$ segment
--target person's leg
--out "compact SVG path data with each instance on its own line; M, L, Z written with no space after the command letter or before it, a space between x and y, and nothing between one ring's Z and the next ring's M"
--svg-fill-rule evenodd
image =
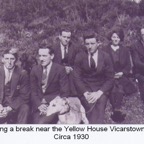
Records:
M16 111L14 110L12 110L12 111L8 113L7 119L7 123L10 124L27 124L28 122L29 110L29 106L26 104L24 104L20 106Z
M124 94L118 91L120 90L116 89L118 90L114 93L111 93L109 97L111 105L112 105L113 111L118 110L120 110L122 105L122 102Z
M107 97L104 95L102 95L100 99L99 98L95 105L92 104L91 107L90 111L87 113L87 117L89 121L90 124L103 124L104 122L104 117L107 100Z
M138 81L138 86L140 94L140 96L144 104L144 81Z
M90 124L103 124L104 122L104 117L105 111L107 100L108 99L107 96L103 95L102 95L100 99L95 103L93 104L89 104L84 97L81 98L81 102L84 107L86 111L86 115L88 119Z
M73 71L71 71L71 72L68 76L69 83L70 91L70 95L71 97L76 96L77 97L79 95L77 90L76 87L75 83L74 82L74 77L73 79L74 75L73 77Z
M16 124L17 122L16 123L17 119L17 112L13 110L9 112L7 116L7 123L10 124Z
M110 102L112 106L113 110L113 114L111 116L112 120L119 123L125 120L125 118L126 114L123 114L122 109L121 111L122 103L124 95L123 89L121 85L116 86L118 87L114 87L109 96Z
M96 121L95 120L96 124L103 124L104 122L105 110L107 102L108 99L106 95L102 95L102 97L97 101L95 109Z
M7 122L7 118L5 117L0 117L0 124L3 124Z
M58 121L58 114L56 113L57 114L53 114L50 116L40 115L40 114L38 111L34 113L33 116L33 123L36 124L56 124Z
M30 111L30 109L28 105L27 104L23 104L23 106L22 104L18 110L17 119L17 124L27 124L28 123L28 119Z

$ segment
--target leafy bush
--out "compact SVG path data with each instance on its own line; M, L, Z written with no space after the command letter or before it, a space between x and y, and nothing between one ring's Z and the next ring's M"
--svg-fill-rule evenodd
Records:
M144 15L143 10L144 0L142 0L139 4L128 0L72 0L74 1L68 0L15 0L0 0L0 51L7 47L17 47L21 50L19 52L26 51L29 53L36 53L36 50L42 42L49 43L56 43L59 28L64 25L68 25L72 28L73 32L73 40L81 44L82 40L81 39L83 31L90 28L98 33L102 42L106 44L107 40L106 37L110 30L116 27L122 27L125 33L125 42L127 45L131 45L137 37L136 35L139 28L143 25L144 20Z

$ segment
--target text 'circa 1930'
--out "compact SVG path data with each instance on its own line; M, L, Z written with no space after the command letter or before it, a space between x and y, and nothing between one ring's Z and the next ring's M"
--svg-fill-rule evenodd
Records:
M131 133L135 133L140 132L138 133L144 132L144 127L142 126L130 126L124 125L126 126L112 125L108 126L102 125L60 125L42 125L38 126L26 125L25 126L19 125L15 126L1 126L0 129L0 133L5 133L3 134L15 132L18 133L38 133L40 134L47 133L48 136L53 136L51 137L55 140L85 140L87 141L91 139L95 134L102 133L124 133L122 132Z

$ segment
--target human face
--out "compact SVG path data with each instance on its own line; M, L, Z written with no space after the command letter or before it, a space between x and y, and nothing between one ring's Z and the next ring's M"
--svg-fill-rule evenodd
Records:
M4 54L3 59L2 57L2 61L5 67L9 70L13 69L13 68L15 65L16 59L14 55L10 54Z
M113 33L111 37L112 43L112 44L116 46L119 45L120 39L120 37L115 33Z
M59 35L59 38L62 45L67 46L69 44L71 37L71 32L62 31L61 35Z
M98 47L98 43L96 39L97 38L87 38L89 39L85 39L85 45L89 53L93 54L94 53L95 53Z
M141 31L141 37L144 42L144 28L142 28Z
M45 67L50 64L54 56L53 53L51 56L49 53L49 49L39 49L38 53L39 55L40 64L44 67Z

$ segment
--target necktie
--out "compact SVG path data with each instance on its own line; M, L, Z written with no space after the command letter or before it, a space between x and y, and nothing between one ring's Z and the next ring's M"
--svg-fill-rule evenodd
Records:
M65 45L64 50L64 57L62 61L62 63L66 65L68 62L68 58L67 47Z
M67 47L65 45L64 50L64 58L68 57L67 56Z
M45 68L43 69L42 80L42 88L43 92L45 92L47 83L47 68Z
M92 56L93 56L91 53L90 58L90 67L93 69L97 68L96 67L95 62Z

